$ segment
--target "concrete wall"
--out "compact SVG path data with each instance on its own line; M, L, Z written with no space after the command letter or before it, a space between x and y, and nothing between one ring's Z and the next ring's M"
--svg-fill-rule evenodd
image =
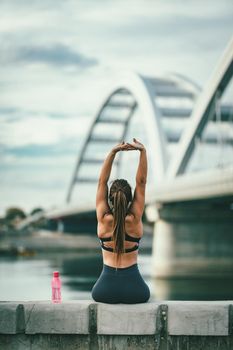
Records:
M178 277L191 278L189 277L210 279L224 276L227 279L232 279L233 257L233 241L232 237L233 217L233 212L230 208L230 203L221 204L217 205L209 202L203 203L199 202L187 203L177 203L163 204L158 210L158 218L154 226L153 249L153 267L152 272L155 277L164 279ZM228 295L226 290L223 295ZM231 296L233 291L231 290Z
M27 350L52 349L56 350L93 349L105 350L109 349L120 350L154 349L179 350L216 350L233 349L233 301L213 301L209 302L191 301L176 301L150 302L143 304L129 305L119 304L115 305L85 301L64 302L60 304L53 304L49 302L0 302L0 350Z

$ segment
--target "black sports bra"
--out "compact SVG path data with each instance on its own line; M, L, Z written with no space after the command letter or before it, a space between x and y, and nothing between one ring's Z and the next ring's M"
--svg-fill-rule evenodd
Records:
M133 242L137 242L138 244L135 245L131 248L127 248L125 249L125 253L128 253L137 250L139 248L139 242L141 238L136 238L131 236L126 233L125 234L125 240L128 241ZM112 237L107 237L103 238L100 238L101 247L105 250L109 251L110 252L114 252L113 248L109 247L106 247L104 244L104 242L112 241Z

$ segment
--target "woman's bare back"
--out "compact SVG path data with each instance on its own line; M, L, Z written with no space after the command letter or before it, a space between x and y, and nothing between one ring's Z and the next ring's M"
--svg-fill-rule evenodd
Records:
M141 238L143 234L143 226L141 220L136 220L133 214L128 214L125 219L125 226L126 232L129 236L137 238ZM104 238L112 236L113 228L113 214L106 214L103 218L98 224L97 233L99 238ZM133 264L137 263L138 249L129 253L122 254L119 264L118 262L118 267L127 267ZM116 254L102 249L103 256L103 260L104 264L115 267L116 258ZM135 242L125 241L125 248L131 248L135 246ZM113 241L104 242L106 247L113 248Z

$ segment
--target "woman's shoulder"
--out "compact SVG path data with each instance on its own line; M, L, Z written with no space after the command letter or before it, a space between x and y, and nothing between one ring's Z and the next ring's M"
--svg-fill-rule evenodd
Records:
M142 222L142 218L140 217L135 216L131 211L128 211L125 217L125 222L132 223L138 223ZM114 220L114 216L112 211L110 210L105 212L101 220L99 221L104 222L110 222Z

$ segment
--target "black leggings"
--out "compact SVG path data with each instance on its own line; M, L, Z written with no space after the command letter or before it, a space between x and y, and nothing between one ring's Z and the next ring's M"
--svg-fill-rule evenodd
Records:
M139 271L137 263L125 268L115 268L104 264L101 274L92 289L92 297L95 301L100 302L113 304L120 303L130 304L141 303L147 302L150 297L150 292L149 288L143 279Z

